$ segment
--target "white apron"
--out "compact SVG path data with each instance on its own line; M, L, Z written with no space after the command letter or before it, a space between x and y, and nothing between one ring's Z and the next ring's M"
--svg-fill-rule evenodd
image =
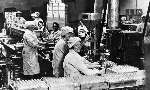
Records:
M37 47L38 43L39 42L35 33L31 31L27 30L24 35L23 37L24 41L24 47L22 52L23 60L23 71L24 75L31 75L38 74L40 73L40 69L38 59Z

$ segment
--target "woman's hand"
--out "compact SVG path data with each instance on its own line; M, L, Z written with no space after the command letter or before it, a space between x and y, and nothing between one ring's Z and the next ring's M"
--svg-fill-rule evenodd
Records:
M97 62L95 62L91 64L95 65L99 65L99 63Z
M93 69L93 70L96 74L94 75L98 76L102 76L100 75L105 74L105 69L100 70L96 69Z
M91 65L87 64L87 66L89 69L100 68L101 68L101 65L95 64L89 64Z
M39 42L39 45L45 45L47 43L45 42Z

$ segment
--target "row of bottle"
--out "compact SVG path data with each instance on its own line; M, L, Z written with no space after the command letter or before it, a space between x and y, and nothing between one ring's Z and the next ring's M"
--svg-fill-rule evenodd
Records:
M34 79L32 80L27 80L13 81L15 82L11 85L14 87L14 90L34 90L32 89L37 90L48 90L48 88L45 82L44 82L39 79Z
M138 72L140 73L134 72L132 73L128 73L120 74L114 73L116 74L110 74L99 76L85 76L70 78L63 77L61 78L45 77L41 79L26 80L14 81L14 83L12 84L15 88L15 90L30 90L34 88L36 90L84 90L84 89L88 90L89 88L93 88L97 90L106 89L113 87L115 88L120 87L115 85L121 84L119 85L123 88L127 86L133 87L136 86L144 85L143 82L144 77L142 78L139 77L145 73L141 72ZM137 77L139 78L134 78Z
M140 70L136 67L131 66L127 65L117 65L113 67L112 66L112 70L113 70L118 73L123 73L128 72L126 73L131 72L136 72Z
M53 78L44 78L43 80L48 84L49 88L49 90L85 90L85 89L87 90L91 88L91 89L96 88L96 90L107 89L108 87L107 82L106 84L103 77L95 76L81 76L83 77L79 77L65 78L57 78L59 79Z
M51 78L47 77L42 79L44 80L42 81L45 81L49 88L49 90L80 90L80 88L78 84L77 83L73 83L70 79L71 78L64 78L66 77L58 78L53 78L49 77Z
M68 78L62 77L64 78L58 78L46 77L41 80L41 79L26 80L14 81L12 85L14 88L14 90L33 90L31 89L40 90L81 90L82 87L82 89L85 88L83 89L88 88L106 88L104 89L108 88L108 85L106 83L104 84L104 80L101 79L103 78L96 76L91 76L91 77L86 76L84 77ZM102 83L103 83L103 84L99 84Z
M124 82L125 81L136 80L135 76L136 78L136 72L130 72L128 73L118 73L108 74L104 75L105 78L107 82L111 82L109 83L114 82L115 83L116 82L120 82L120 81Z

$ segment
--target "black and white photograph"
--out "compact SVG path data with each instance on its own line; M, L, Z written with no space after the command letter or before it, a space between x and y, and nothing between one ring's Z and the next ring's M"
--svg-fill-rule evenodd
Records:
M0 90L150 90L150 0L0 0Z

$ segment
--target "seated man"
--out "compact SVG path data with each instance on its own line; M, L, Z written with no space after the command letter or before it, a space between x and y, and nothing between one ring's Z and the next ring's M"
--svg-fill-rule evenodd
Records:
M91 63L86 60L77 53L80 52L81 46L81 42L80 44L81 39L77 37L71 37L68 42L69 50L69 52L66 56L64 60L63 66L64 68L64 76L69 77L73 77L85 75L92 75L103 74L101 73L105 71L101 70L103 71L100 71L94 67L100 67L100 65L93 63Z

